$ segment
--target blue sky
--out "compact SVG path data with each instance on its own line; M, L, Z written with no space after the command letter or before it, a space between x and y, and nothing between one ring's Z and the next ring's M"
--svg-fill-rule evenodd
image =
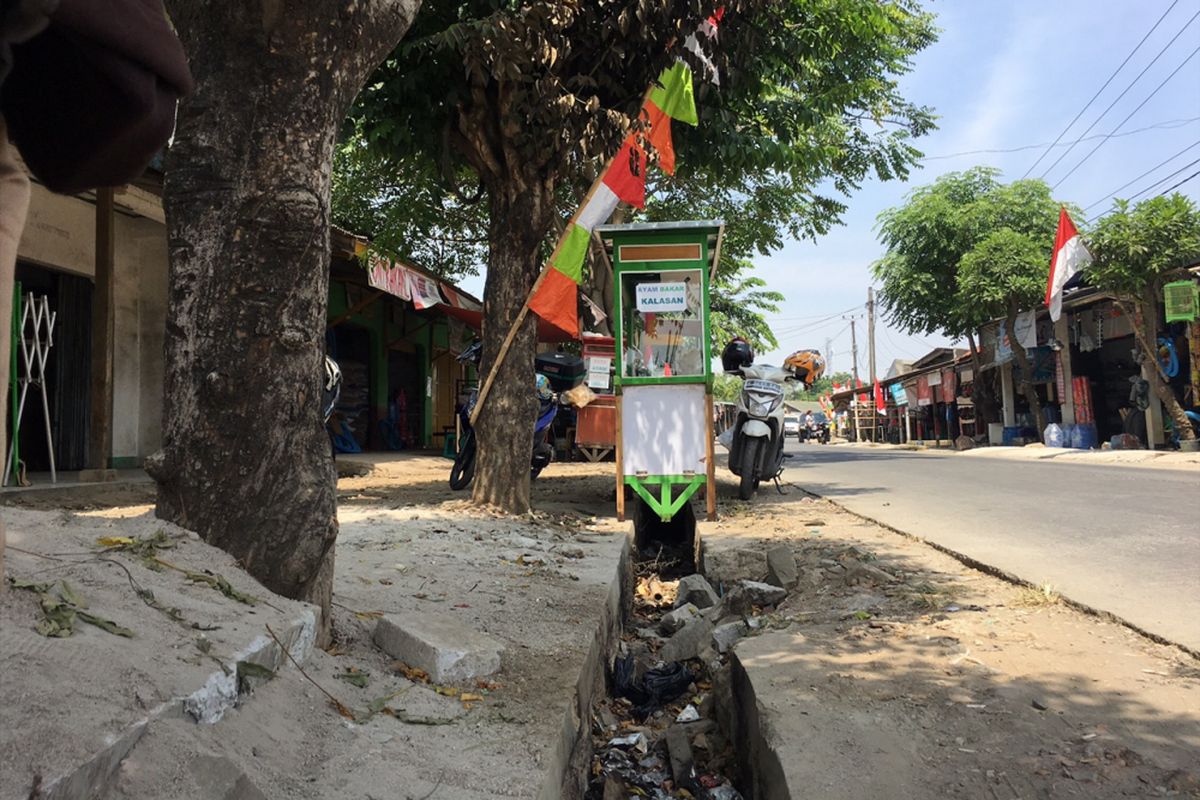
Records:
M901 204L909 191L949 172L986 164L1003 170L1002 180L1020 179L1170 7L1170 12L1086 112L1030 176L1038 177L1095 122L1087 137L1165 125L1107 141L1055 189L1056 197L1089 208L1089 218L1108 207L1107 196L1129 181L1126 198L1200 157L1200 53L1183 63L1200 45L1200 17L1183 27L1200 12L1200 0L943 0L925 5L938 15L939 41L915 57L913 70L900 81L907 99L935 108L940 129L915 143L929 158L903 182L869 181L849 199L844 224L817 242L789 242L780 252L756 262L757 273L786 297L779 314L770 321L782 347L758 358L778 364L792 350L814 347L825 351L827 338L832 340L832 369L850 371L850 332L841 312L863 314L872 262L883 255L874 231L876 217L884 209ZM881 376L894 358L914 358L949 341L939 336L909 337L879 318L876 339L878 371ZM1078 143L1045 177L1053 186L1097 145L1098 139ZM860 376L868 378L865 316L858 325ZM1182 33L1102 119L1096 119L1182 29ZM1044 146L1010 153L988 153L943 157L967 151L1009 149L1040 144ZM1157 187L1148 197L1200 169L1198 163ZM1200 199L1199 176L1178 190ZM465 280L463 287L481 296L483 276ZM1134 182L1137 177L1192 144L1198 145ZM1157 93L1134 112L1161 83Z
M939 41L916 57L913 71L901 81L907 98L936 108L940 130L916 142L929 157L969 151L1007 149L1053 141L1169 7L1172 0L1129 2L950 0L926 5L938 15ZM1021 178L1045 147L1029 150L929 159L904 183L871 181L849 199L845 223L817 242L793 242L758 264L758 273L788 298L772 323L782 348L761 357L776 364L791 350L807 347L825 348L826 338L832 338L832 369L850 371L850 331L839 313L853 307L861 315L870 281L869 265L883 253L873 230L878 212L903 202L905 194L942 174L983 164L1001 168L1004 181ZM1200 143L1200 92L1200 57L1198 53L1119 129L1123 132L1165 123L1172 125L1109 140L1056 188L1055 197L1087 207L1192 144ZM1200 0L1181 0L1062 140L1066 144L1078 138L1200 9ZM1200 19L1195 20L1087 135L1109 134L1200 45ZM880 319L876 327L877 369L881 375L893 358L919 357L945 338L908 336ZM1200 158L1200 144L1133 183L1122 195L1129 196ZM1080 142L1046 177L1053 186L1100 141ZM858 324L860 374L867 379L865 319ZM1059 145L1030 175L1037 178L1067 148ZM1151 196L1200 168L1197 163L1145 196ZM1200 199L1199 176L1178 189ZM1104 201L1087 212L1090 218L1108 207Z

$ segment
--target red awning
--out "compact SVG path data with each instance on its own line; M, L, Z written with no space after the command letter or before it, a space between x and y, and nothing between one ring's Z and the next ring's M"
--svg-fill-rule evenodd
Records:
M464 308L443 303L438 305L437 309L448 315L459 319L477 332L481 331L482 323L482 311ZM538 342L552 343L576 341L577 337L573 334L564 330L538 317Z

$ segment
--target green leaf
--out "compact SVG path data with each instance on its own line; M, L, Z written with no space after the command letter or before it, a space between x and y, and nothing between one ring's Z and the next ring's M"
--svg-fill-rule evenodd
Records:
M112 634L128 638L134 638L133 631L114 622L91 614L83 611L76 611L76 616L82 621L100 628Z
M349 666L345 671L335 675L336 678L359 688L366 688L370 681L369 673L357 669Z

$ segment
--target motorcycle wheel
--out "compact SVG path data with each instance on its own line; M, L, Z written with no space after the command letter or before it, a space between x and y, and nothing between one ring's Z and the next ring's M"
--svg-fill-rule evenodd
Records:
M455 459L450 475L449 484L451 489L456 491L464 489L472 482L475 468L476 445L473 431L468 431L464 436L460 450Z
M750 438L745 441L741 455L739 493L740 500L749 501L757 490L760 479L759 470L760 455L763 442L760 438Z

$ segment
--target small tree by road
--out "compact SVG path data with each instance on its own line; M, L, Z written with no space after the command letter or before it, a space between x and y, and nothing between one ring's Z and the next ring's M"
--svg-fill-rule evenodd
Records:
M1158 303L1165 283L1184 268L1200 261L1200 212L1192 200L1178 193L1142 201L1131 207L1127 201L1117 201L1115 212L1103 218L1091 233L1089 241L1094 260L1087 272L1088 282L1115 294L1132 322L1141 355L1156 365L1150 380L1154 392L1166 408L1181 439L1192 440L1195 434L1183 407L1169 385L1169 380L1158 358L1158 346L1153 332L1146 329L1146 320L1156 320Z

